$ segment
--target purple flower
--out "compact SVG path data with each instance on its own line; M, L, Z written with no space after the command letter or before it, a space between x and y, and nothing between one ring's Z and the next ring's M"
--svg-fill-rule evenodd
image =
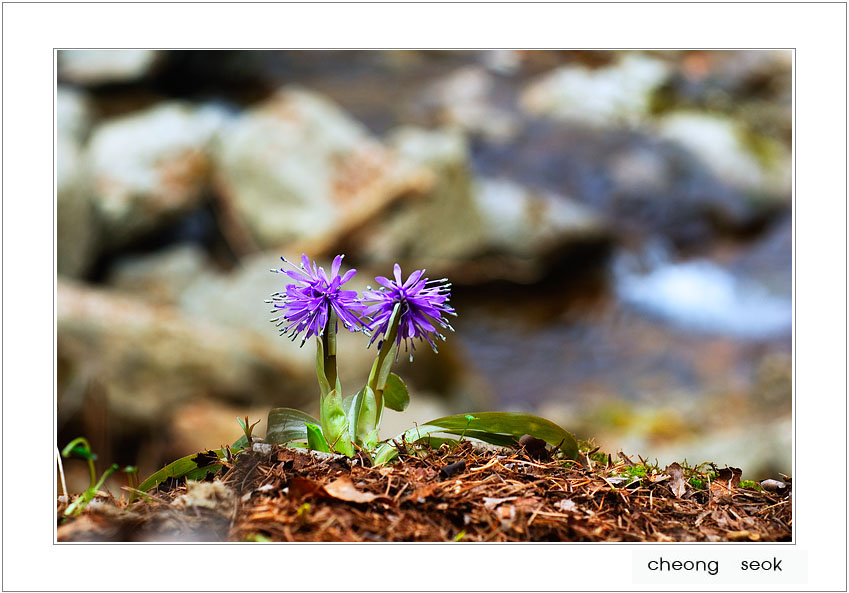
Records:
M348 271L342 276L338 276L343 256L337 254L332 263L330 277L304 254L301 259L302 263L298 268L284 258L280 258L293 267L294 271L281 269L271 271L285 274L296 282L286 286L285 292L274 293L268 302L273 304L275 308L282 311L282 315L272 320L279 326L287 324L279 330L282 335L289 332L293 340L302 332L306 330L301 346L313 335L322 336L332 309L349 331L359 331L367 326L359 317L367 308L362 304L355 291L341 290L341 286L351 279L356 273L355 268Z
M376 277L376 281L384 287L377 290L366 290L363 300L372 304L366 310L365 315L371 319L370 328L376 332L371 339L370 344L381 334L385 337L390 330L389 323L396 304L400 303L400 317L396 342L406 341L406 350L414 350L413 338L425 339L436 352L436 348L433 338L437 337L444 341L445 337L438 332L437 327L454 330L442 315L456 315L454 309L447 304L450 297L450 285L445 278L432 281L423 276L424 270L416 270L403 283L400 266L396 263L394 267L394 282L384 277Z

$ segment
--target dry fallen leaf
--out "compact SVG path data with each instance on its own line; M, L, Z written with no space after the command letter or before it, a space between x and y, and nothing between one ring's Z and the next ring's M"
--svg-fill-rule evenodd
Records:
M513 496L509 497L500 498L496 497L483 497L484 505L486 509L491 510L500 504L504 502L516 500L519 497Z
M666 468L665 472L671 477L670 488L672 492L677 498L681 498L686 493L686 482L684 479L683 470L677 462L675 462Z
M378 498L384 498L379 495L373 493L361 491L357 489L349 478L343 476L328 484L323 489L332 497L349 502L360 503L368 503Z
M712 494L722 494L737 487L739 484L742 473L742 469L731 467L727 467L717 471L718 475L711 484L710 488Z

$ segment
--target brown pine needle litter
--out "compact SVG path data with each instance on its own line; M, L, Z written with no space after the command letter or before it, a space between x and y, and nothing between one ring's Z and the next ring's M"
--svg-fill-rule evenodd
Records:
M395 464L369 468L363 455L351 458L269 445L256 446L204 482L174 481L150 492L148 498L128 505L125 498L101 497L90 503L78 518L62 518L68 501L58 503L58 541L138 541L421 542L581 542L790 541L792 537L792 490L790 477L741 487L737 468L689 467L673 464L666 468L636 463L622 453L617 460L593 451L581 455L581 462L551 459L545 451L494 449L465 441L453 448L403 450Z

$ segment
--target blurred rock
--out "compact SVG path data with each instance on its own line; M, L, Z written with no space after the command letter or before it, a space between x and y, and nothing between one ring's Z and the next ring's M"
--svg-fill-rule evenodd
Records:
M209 274L212 264L202 248L193 244L179 244L148 255L125 256L115 261L107 279L108 285L120 291L153 304L176 305L185 291L202 276Z
M424 166L432 171L437 181L426 193L410 197L382 214L374 224L352 237L347 237L346 242L355 244L358 255L373 265L390 265L398 260L407 259L432 263L441 260L455 261L465 259L479 249L484 224L472 197L471 176L468 167L465 141L458 131L444 130L429 131L417 128L406 127L397 130L390 136L389 143L403 159L413 166Z
M345 237L340 242L373 267L390 266L397 260L412 268L426 268L433 278L449 274L456 283L471 284L500 279L522 282L538 279L545 271L547 258L564 246L605 239L606 231L600 220L587 209L565 198L546 192L534 192L509 181L486 179L476 180L470 171L466 142L456 129L426 130L410 127L395 130L389 141L403 158L432 170L438 180L431 190L399 202L377 219L374 225Z
M468 66L458 70L436 83L425 94L424 102L438 109L437 118L442 125L457 126L468 133L479 134L491 141L503 141L518 133L519 123L516 116L492 103L495 86L495 77L480 66ZM504 57L512 55L505 51ZM502 62L493 62L500 66Z
M100 241L100 231L94 206L91 201L82 157L79 145L67 134L57 135L57 157L56 172L57 194L56 200L57 232L57 270L59 274L72 277L83 277L93 263Z
M79 143L85 140L92 123L92 111L89 97L83 92L67 86L59 85L56 92L57 135Z
M520 104L529 114L553 117L558 120L573 121L602 126L613 126L638 123L648 115L652 92L661 85L669 75L669 68L664 62L636 52L626 52L618 63L594 70L579 66L568 66L559 68L527 86L520 96Z
M476 184L475 201L484 219L489 238L489 247L518 258L541 259L547 254L566 244L598 239L606 236L607 230L601 219L588 208L566 197L543 191L534 191L510 181L494 179L482 179Z
M639 130L601 129L574 123L551 125L538 122L528 126L516 140L503 145L485 145L475 153L475 168L482 176L506 179L529 187L566 195L597 212L617 233L623 242L658 235L671 239L676 246L688 247L708 245L718 234L744 232L777 213L781 207L777 199L757 200L722 177L695 153L682 148L677 142L661 139L646 127Z
M95 384L105 397L105 419L114 435L161 432L166 419L180 406L190 401L209 399L235 404L297 407L312 399L314 378L300 374L285 353L273 349L251 334L220 325L214 318L186 318L170 307L152 306L136 299L62 280L58 284L57 314L58 392L60 426L76 411L74 403L85 398L85 386Z
M224 131L217 152L217 187L260 247L279 246L296 242L311 243L311 254L320 251L325 242L361 224L403 193L416 190L430 181L425 172L408 169L377 141L369 136L364 127L322 96L297 88L284 88L263 104L244 113Z
M56 102L57 142L57 169L56 173L57 193L57 269L59 274L80 278L88 271L96 255L100 237L100 230L90 195L82 146L91 124L91 109L87 98L83 93L61 86L57 89Z
M676 112L665 116L659 123L659 132L661 137L685 147L710 169L714 176L742 192L751 199L777 198L789 203L791 192L791 179L792 169L789 151L779 142L747 132L740 124L729 118L696 112Z
M88 149L88 160L91 172L96 207L105 227L106 241L113 246L122 245L151 231L193 208L199 203L207 182L209 163L207 151L210 142L225 117L220 110L210 107L196 107L180 103L164 103L132 115L113 119L95 128Z
M83 85L92 85L133 81L143 77L149 72L156 62L160 53L154 50L59 50L57 58L58 75L60 80Z
M228 328L250 333L255 340L263 342L266 347L285 356L307 376L314 376L315 349L311 343L301 348L284 338L280 338L276 327L270 320L278 315L272 313L272 305L264 302L272 293L283 290L290 278L269 271L283 266L278 252L261 252L242 259L238 267L228 273L219 272L209 269L202 273L193 276L192 281L180 291L176 304L185 316L194 319L215 319L216 323ZM291 260L298 261L299 255L288 254ZM319 262L324 264L325 270L329 269L329 262Z

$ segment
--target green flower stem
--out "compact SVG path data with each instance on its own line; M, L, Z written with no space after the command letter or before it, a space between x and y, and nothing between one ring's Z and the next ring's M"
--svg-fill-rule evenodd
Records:
M331 389L335 387L337 379L337 364L336 360L337 346L337 337L336 333L337 319L337 315L331 306L327 322L322 338L322 343L324 355L324 372Z
M368 385L374 392L377 405L377 410L382 410L382 402L383 392L393 363L397 355L398 349L397 339L399 328L401 303L395 305L390 323L379 352L371 371L368 381Z

